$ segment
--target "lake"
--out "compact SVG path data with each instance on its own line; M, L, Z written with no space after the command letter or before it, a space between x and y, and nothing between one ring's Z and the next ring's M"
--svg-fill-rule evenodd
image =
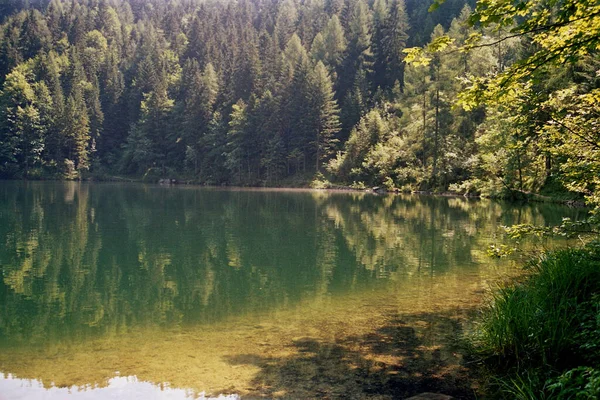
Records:
M519 223L558 224L562 217L581 218L586 211L552 204L516 204L452 197L289 190L245 190L129 184L63 182L0 182L0 399L102 399L106 398L189 399L214 397L363 398L401 398L426 391L437 391L467 398L475 396L457 339L468 329L470 320L492 286L521 272L519 259L492 259L486 254L490 244L502 242L500 226Z

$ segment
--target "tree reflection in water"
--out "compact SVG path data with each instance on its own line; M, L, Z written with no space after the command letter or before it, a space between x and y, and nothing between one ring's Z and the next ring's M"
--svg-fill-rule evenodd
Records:
M455 321L443 323L454 336L471 306L481 300L481 290L507 272L511 265L486 258L487 245L497 240L498 226L519 223L551 224L566 216L576 219L585 211L544 204L514 205L460 198L300 191L256 191L113 184L4 182L0 186L0 347L0 371L64 385L106 384L117 369L150 381L215 392L256 393L275 397L281 392L309 395L347 389L365 394L401 392L406 375L415 388L445 368L457 367L460 360L451 358L436 365L436 341L448 334L435 329L436 321ZM432 359L429 363L403 365L399 358ZM465 377L455 389L466 394ZM393 350L378 354L382 346ZM404 355L393 354L395 345Z

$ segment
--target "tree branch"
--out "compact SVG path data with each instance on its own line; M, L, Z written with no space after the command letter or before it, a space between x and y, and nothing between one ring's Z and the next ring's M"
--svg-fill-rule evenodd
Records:
M549 116L550 120L559 125L575 136L579 137L579 138L593 147L599 150L600 150L600 144L597 143L589 139L583 135L577 132L560 121L556 119L551 115Z
M472 49L488 47L494 46L503 42L510 39L524 36L528 34L551 30L552 29L565 26L578 21L588 19L593 19L598 16L600 16L600 10L599 12L590 14L583 17L573 19L568 21L546 25L517 33L507 36L490 43L468 46L467 48L468 50Z

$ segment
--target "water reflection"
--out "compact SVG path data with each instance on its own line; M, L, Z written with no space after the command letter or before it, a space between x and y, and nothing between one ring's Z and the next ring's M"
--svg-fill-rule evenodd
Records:
M191 390L171 388L166 384L158 385L138 380L136 376L124 377L116 377L109 379L106 387L57 387L45 388L42 382L34 379L30 380L16 378L10 375L0 374L0 399L18 399L29 400L39 398L47 400L61 400L67 398L77 400L117 399L140 400L210 400L214 399L233 400L239 399L238 395L221 395L217 397L207 397L203 394L198 394Z
M517 223L556 224L565 215L576 219L585 211L544 204L512 205L467 199L408 196L379 196L357 193L245 191L110 184L1 182L0 187L0 347L0 370L38 379L43 374L64 385L85 384L108 385L117 369L153 382L175 382L182 387L226 389L231 385L237 390L258 374L261 366L251 363L219 378L211 370L240 366L235 356L253 349L258 355L265 352L264 338L273 352L305 351L289 341L295 338L310 337L336 341L341 334L362 337L389 323L385 315L392 306L395 319L399 312L429 312L444 303L453 308L502 273L501 266L485 257L486 247L495 240L499 226ZM377 319L358 319L348 326L361 306ZM62 360L64 371L52 370L52 360ZM153 357L162 359L167 368L154 363Z

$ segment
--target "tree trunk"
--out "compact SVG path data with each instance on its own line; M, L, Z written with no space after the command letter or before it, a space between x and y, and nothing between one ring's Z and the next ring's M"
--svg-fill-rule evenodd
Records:
M439 110L440 92L439 85L436 89L436 95L435 118L435 122L434 145L433 165L432 174L432 181L435 183L437 180L437 170L438 152L439 142L438 144L439 134Z
M318 174L319 172L319 168L320 150L319 133L317 130L316 141L316 156L315 169Z
M423 121L423 167L427 166L426 165L426 151L425 153L426 145L426 136L427 126L426 122L427 112L426 108L427 102L426 98L427 94L427 92L424 88L423 93L422 115Z

